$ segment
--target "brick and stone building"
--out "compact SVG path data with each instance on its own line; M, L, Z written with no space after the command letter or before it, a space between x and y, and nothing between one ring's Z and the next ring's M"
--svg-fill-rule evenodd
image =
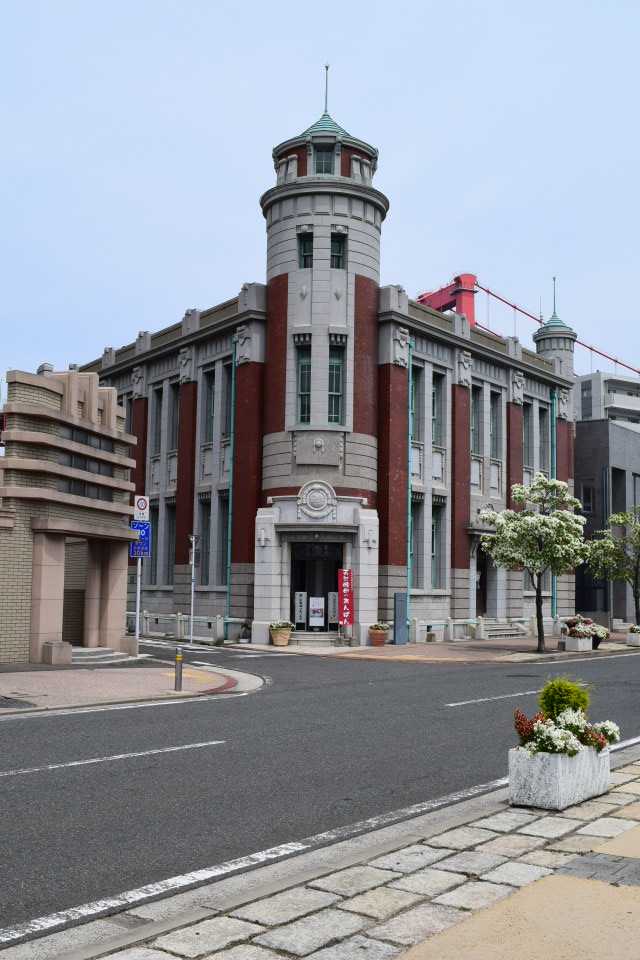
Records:
M130 540L130 497L133 487L126 476L135 463L128 454L135 438L124 433L125 411L117 405L116 390L99 386L97 374L74 371L55 373L45 364L36 375L12 370L7 375L7 401L4 406L3 456L0 460L0 579L2 594L0 625L0 662L71 663L72 644L132 652L132 641L124 637L128 548Z
M82 370L99 374L102 384L115 388L127 414L127 430L138 438L132 478L136 491L150 495L153 557L143 565L143 607L159 614L189 610L189 534L200 536L195 610L201 616L225 615L251 622L253 640L267 641L269 621L280 618L301 621L293 606L296 593L324 599L320 630L334 629L329 608L341 566L354 569L356 637L366 644L368 625L380 618L392 620L394 592L404 592L410 579L410 615L434 622L448 617L519 616L533 613L533 595L523 591L522 575L496 570L479 549L478 511L490 503L498 510L508 504L510 487L539 469L573 482L572 366L574 333L551 322L536 334L536 351L481 330L468 315L474 290L466 282L450 313L410 299L400 285L380 287L380 245L389 202L373 183L379 152L335 123L326 111L318 122L273 149L276 182L260 199L266 223L266 283L247 283L236 297L206 310L189 309L180 322L157 333L142 331L131 345L106 351ZM557 586L558 613L573 611L573 581L567 576Z

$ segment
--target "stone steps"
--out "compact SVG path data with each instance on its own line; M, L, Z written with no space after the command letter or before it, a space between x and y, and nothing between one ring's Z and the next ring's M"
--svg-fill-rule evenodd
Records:
M83 664L90 665L98 663L112 663L119 662L130 659L128 654L124 652L116 651L110 648L95 648L73 647L72 652L72 664Z
M337 632L324 632L320 633L299 631L293 631L290 637L289 643L294 645L314 647L315 646L349 646L349 640L344 638L339 638Z

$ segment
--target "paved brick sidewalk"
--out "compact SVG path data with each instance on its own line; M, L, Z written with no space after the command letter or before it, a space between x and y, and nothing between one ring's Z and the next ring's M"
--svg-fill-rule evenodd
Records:
M473 958L589 956L593 960L635 954L614 952L636 934L640 917L640 761L640 746L612 755L612 764L624 764L612 773L612 792L559 813L510 807L504 789L412 820L323 853L254 872L269 879L256 882L252 872L147 905L132 906L126 913L6 949L2 960L84 960L99 957L121 960L268 960L303 958L310 960L380 960L407 955L412 960L442 957ZM584 954L575 938L568 953L551 948L544 935L547 917L557 939L565 928L580 938L597 922L598 936L589 940ZM533 945L526 953L517 948L519 910ZM558 913L558 883L571 904L571 917ZM594 897L611 903L605 912L594 909ZM608 873L612 859L616 857L617 871Z

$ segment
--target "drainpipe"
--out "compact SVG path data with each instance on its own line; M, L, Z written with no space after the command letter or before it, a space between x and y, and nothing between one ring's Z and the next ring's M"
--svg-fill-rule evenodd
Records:
M411 485L412 473L411 469L412 453L412 435L413 431L412 398L413 387L412 376L412 354L414 342L410 339L409 344L408 374L409 375L408 390L408 469L407 492L407 578L406 601L406 613L407 625L410 625L410 595L411 573Z
M236 366L236 341L234 336L232 340L232 373L231 396L231 425L230 458L229 503L227 537L228 541L227 550L227 582L226 605L226 615L224 623L224 642L228 640L228 619L230 615L230 587L231 565L232 527L233 497L234 459L235 417L235 388Z
M557 479L556 452L557 454L556 419L557 390L554 386L551 391L552 408L551 413L551 474L553 480ZM554 574L552 578L552 617L555 618L557 614L557 578Z

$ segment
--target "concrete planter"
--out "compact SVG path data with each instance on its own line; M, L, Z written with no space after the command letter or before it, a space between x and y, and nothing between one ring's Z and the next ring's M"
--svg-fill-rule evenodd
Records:
M577 637L566 636L565 643L565 650L568 652L580 652L591 651L593 648L592 638L590 637L583 638Z
M528 806L552 810L561 810L590 798L608 792L610 788L610 752L607 746L599 754L594 747L586 747L573 757L564 754L538 753L531 757L522 748L510 749L509 754L509 801L511 805Z
M278 646L288 646L290 637L292 630L284 628L276 629L271 628L270 631L273 645Z
M628 646L640 647L640 633L629 632L627 635L627 642L626 640Z

